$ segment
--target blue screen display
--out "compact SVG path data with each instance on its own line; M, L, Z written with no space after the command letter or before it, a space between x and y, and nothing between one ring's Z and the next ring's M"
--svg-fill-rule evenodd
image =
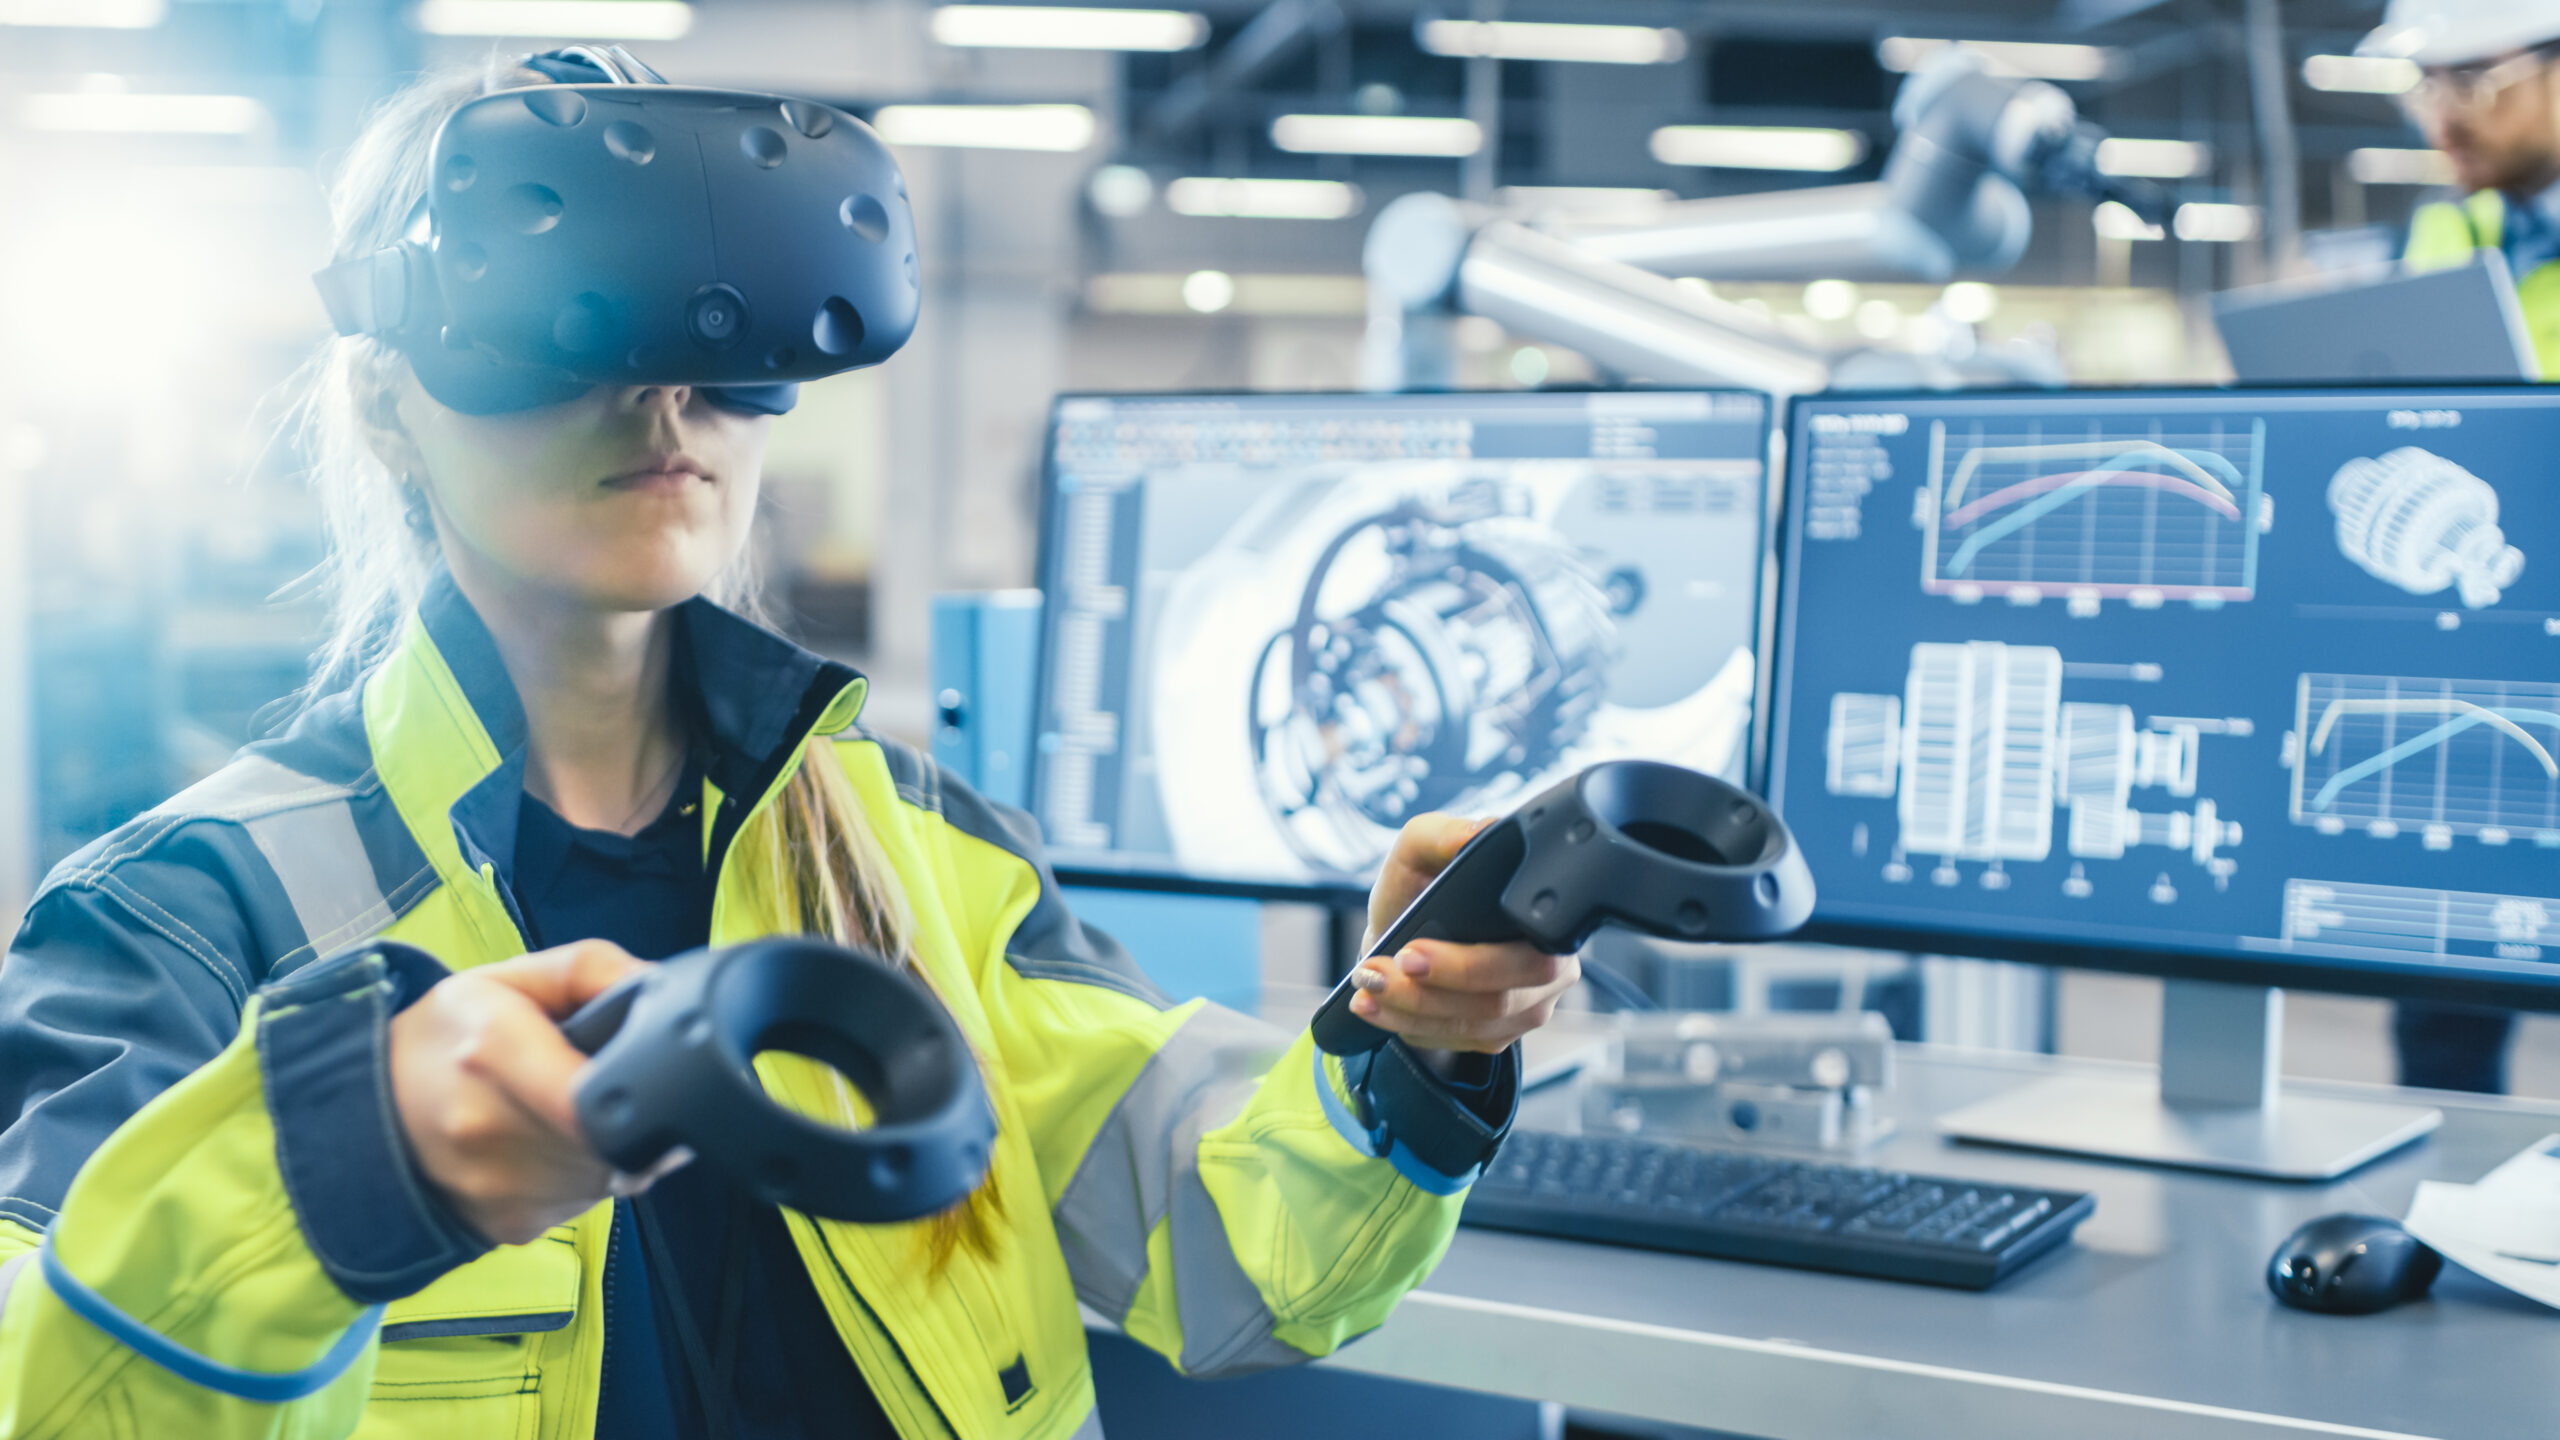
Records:
M1766 780L1822 886L1818 920L1869 929L2086 947L2138 965L2144 952L2560 987L2560 479L2560 392L2517 389L2009 395L1973 398L1831 398L1798 404L1793 416Z

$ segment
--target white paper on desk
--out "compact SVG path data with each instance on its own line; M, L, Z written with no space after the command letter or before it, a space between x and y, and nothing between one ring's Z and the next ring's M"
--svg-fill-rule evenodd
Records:
M2410 1232L2454 1262L2539 1303L2560 1309L2560 1136L2550 1136L2506 1162L2473 1186L2422 1181L2404 1223Z

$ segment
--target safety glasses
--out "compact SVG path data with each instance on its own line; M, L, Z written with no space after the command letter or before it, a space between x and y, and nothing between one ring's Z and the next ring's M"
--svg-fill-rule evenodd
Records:
M2508 91L2542 73L2560 53L2560 47L2545 46L2470 65L2424 69L2417 84L2397 97L2401 107L2414 121L2449 114L2477 114L2495 105Z

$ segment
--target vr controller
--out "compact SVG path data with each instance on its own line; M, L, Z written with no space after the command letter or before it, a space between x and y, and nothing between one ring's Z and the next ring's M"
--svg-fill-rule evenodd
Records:
M1633 760L1599 763L1558 784L1478 833L1381 936L1370 955L1392 954L1417 938L1482 944L1524 938L1550 954L1577 951L1602 924L1614 922L1660 938L1690 941L1761 941L1789 934L1809 918L1816 893L1812 877L1785 824L1754 796L1727 782L1671 764ZM1318 1048L1344 1057L1372 1051L1391 1037L1350 1011L1356 989L1347 976L1325 1000L1311 1025Z
M673 957L596 997L561 1026L573 1045L594 1057L574 1097L581 1126L598 1152L625 1173L644 1173L680 1144L738 1180L757 1199L820 1217L864 1223L893 1223L935 1215L962 1201L985 1178L995 1137L995 1120L969 1047L944 1009L920 983L876 959L820 940L778 938ZM755 1055L772 1048L823 1060L847 1077L874 1109L872 1123L862 1130L834 1127L785 1108L766 1095L751 1068Z

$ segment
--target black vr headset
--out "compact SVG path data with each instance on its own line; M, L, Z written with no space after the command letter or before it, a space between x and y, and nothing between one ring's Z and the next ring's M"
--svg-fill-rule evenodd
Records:
M328 266L314 277L340 334L373 336L405 354L427 394L454 410L483 416L563 403L598 385L689 384L728 408L778 415L793 406L798 382L880 363L911 335L920 305L914 230L904 181L892 156L869 126L825 104L764 94L672 86L620 47L573 46L522 62L561 83L501 90L467 103L446 120L434 140L428 191L400 244Z

